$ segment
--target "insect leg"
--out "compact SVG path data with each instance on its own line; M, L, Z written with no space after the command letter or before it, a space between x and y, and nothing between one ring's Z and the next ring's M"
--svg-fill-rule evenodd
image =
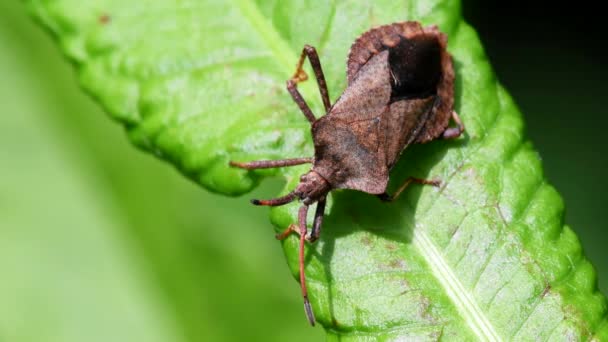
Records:
M327 199L323 198L317 202L317 203L313 225L310 236L307 240L312 243L319 239L325 210L326 200Z
M297 89L296 82L293 81L293 79L287 80L287 89L298 106L304 115L311 124L317 119L312 112L310 108L301 95Z
M300 234L300 232L298 226L293 224L290 224L284 231L275 235L275 238L278 240L283 240L287 238L290 234L296 232L294 233Z
M310 236L306 239L311 243L314 243L319 237L324 215L324 213L326 202L325 198L318 201L317 204L313 225ZM275 235L276 239L283 240L288 237L291 233L295 233L300 234L300 230L297 225L291 224L284 231Z
M295 74L292 78L297 83L306 80L307 76L303 69L302 69L305 57L308 57L316 78L321 97L323 101L326 112L328 112L331 106L327 86L324 75L318 55L316 49L312 46L306 44L303 48L300 57Z
M315 48L309 45L305 45L303 49L294 74L291 79L287 81L287 89L290 94L309 122L313 123L316 119L309 107L297 89L297 83L302 82L309 78L303 69L303 64L306 57L308 58L314 71L318 86L324 105L325 111L328 112L331 106L327 87L324 75L318 55Z
M306 284L304 264L304 249L306 237L307 230L306 225L306 220L308 209L308 205L303 205L300 209L298 213L298 221L300 233L299 254L299 261L300 281L305 311L309 322L313 327L315 324L315 318L308 298L308 294Z
M409 177L397 190L392 196L385 192L385 193L378 195L379 199L386 202L391 202L397 200L404 190L412 183L416 183L426 185L432 185L436 187L439 187L441 183L439 180L430 180L417 178L413 177Z
M291 158L293 159L275 160L264 160L248 162L238 162L230 161L229 165L233 167L243 168L249 170L271 168L275 168L287 166L292 166L304 164L313 162L313 158Z
M463 124L460 118L456 112L452 111L451 115L453 119L457 126L458 127L451 127L446 129L443 133L442 138L445 139L453 139L457 138L463 133L465 129Z
M299 209L298 216L298 225L291 225L283 232L276 235L276 239L283 240L293 232L300 234L299 247L299 269L301 289L304 302L304 306L307 318L311 325L315 326L315 318L308 297L305 275L304 264L304 249L307 231L306 221L308 210L308 205L304 205ZM317 214L315 216L315 222L318 220L316 220Z

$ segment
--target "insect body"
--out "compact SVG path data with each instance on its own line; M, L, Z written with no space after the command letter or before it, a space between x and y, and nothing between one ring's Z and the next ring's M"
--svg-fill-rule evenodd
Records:
M337 101L331 106L323 73L316 50L307 44L303 49L295 74L287 83L287 89L310 123L315 150L314 158L299 158L273 161L231 162L232 166L248 169L280 167L312 163L312 169L302 176L295 190L282 197L268 200L252 200L255 205L279 206L297 200L302 202L298 217L298 225L289 227L276 238L283 239L294 231L300 234L300 280L307 317L313 326L315 321L309 301L305 282L304 265L304 249L305 239L313 243L319 237L327 195L332 189L353 189L376 195L383 200L393 200L412 182L438 186L439 182L410 177L392 196L386 193L390 171L405 148L410 144L427 142L439 138L456 138L465 130L458 116L453 110L453 94L454 74L451 57L446 50L447 37L434 26L425 28L416 22L402 22L375 28L365 33L356 40L350 50L347 66L348 86ZM297 89L297 83L308 79L302 68L306 56L312 65L327 114L317 119ZM307 235L306 219L309 206L316 202L317 206L310 235ZM451 118L455 121L457 127L448 127Z

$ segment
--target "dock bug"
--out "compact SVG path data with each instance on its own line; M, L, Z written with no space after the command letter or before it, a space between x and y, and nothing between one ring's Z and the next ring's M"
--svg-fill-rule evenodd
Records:
M424 28L417 22L402 22L378 27L364 33L351 46L347 64L348 87L332 106L318 55L314 47L305 44L295 74L287 82L287 89L311 125L315 153L314 157L246 162L230 162L231 166L250 170L264 168L272 168L312 163L312 169L302 176L295 190L282 197L268 200L251 200L254 205L279 206L299 199L302 203L298 215L298 224L289 226L283 233L277 235L277 239L284 239L292 232L299 233L299 258L300 280L307 320L314 326L315 320L307 292L304 269L304 241L314 242L319 237L328 193L335 189L351 189L373 194L386 201L394 200L412 182L439 186L439 181L409 177L392 196L386 193L390 171L405 148L411 144L428 142L438 138L450 139L459 137L465 128L454 110L454 74L451 56L446 49L447 37L434 26ZM317 119L297 89L297 84L308 79L302 67L307 56L316 77L326 114ZM309 206L317 202L311 233L307 235L306 219ZM456 127L448 127L450 119L456 123Z

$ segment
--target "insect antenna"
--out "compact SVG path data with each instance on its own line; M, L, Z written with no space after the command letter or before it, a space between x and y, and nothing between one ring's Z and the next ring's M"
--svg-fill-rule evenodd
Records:
M266 200L251 199L251 204L262 206L280 206L291 202L295 200L297 196L296 195L293 191L282 197Z

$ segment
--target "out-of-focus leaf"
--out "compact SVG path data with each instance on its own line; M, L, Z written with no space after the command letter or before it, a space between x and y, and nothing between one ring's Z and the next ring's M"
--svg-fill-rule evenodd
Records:
M83 86L117 119L123 122L133 143L173 163L185 174L214 192L237 195L253 188L262 176L283 175L292 189L304 167L248 173L227 167L228 161L307 156L313 154L307 124L282 88L304 43L315 45L319 50L333 99L345 87L344 62L349 46L358 35L373 26L410 19L438 25L450 37L449 50L454 56L457 75L457 108L467 128L467 138L453 142L437 142L409 149L393 173L395 183L410 175L444 180L440 190L412 188L400 202L386 205L362 193L334 192L321 241L308 251L307 271L313 304L319 320L331 336L344 339L414 337L436 339L530 340L571 338L578 339L605 338L608 334L605 298L596 290L594 269L582 255L579 242L562 220L563 205L559 196L544 180L539 159L522 135L522 119L511 100L496 81L474 31L461 20L458 1L376 1L373 5L338 1L323 6L302 1L184 1L176 3L165 1L133 2L112 1L30 0L29 4L38 19L57 36L65 53L76 63ZM295 221L296 204L273 210L272 220L279 228ZM296 273L297 247L295 238L283 242L290 267ZM303 88L316 113L322 114L317 96L310 84Z
M116 341L120 340L141 341L184 341L169 307L152 282L139 255L138 250L130 249L124 238L126 223L124 218L110 200L109 191L79 168L86 164L70 146L69 136L59 134L55 126L47 123L53 119L48 114L56 114L60 109L38 87L43 83L25 62L13 60L22 52L13 50L17 44L8 44L5 35L7 22L3 22L0 35L3 48L10 48L11 52L0 51L0 69L5 82L0 85L0 102L4 103L0 120L0 247L0 341Z
M71 66L63 59L53 41L33 23L20 2L0 2L0 75L0 102L3 108L0 120L0 267L0 342L55 341L236 341L245 339L271 341L308 341L325 333L320 329L312 329L301 319L300 296L282 257L281 246L274 241L266 213L239 199L212 195L175 172L170 166L132 148L120 128L104 116L98 105L85 96L75 83ZM279 181L269 182L257 192L276 191ZM238 316L247 316L235 330L233 319ZM237 227L248 227L234 235L228 232Z

